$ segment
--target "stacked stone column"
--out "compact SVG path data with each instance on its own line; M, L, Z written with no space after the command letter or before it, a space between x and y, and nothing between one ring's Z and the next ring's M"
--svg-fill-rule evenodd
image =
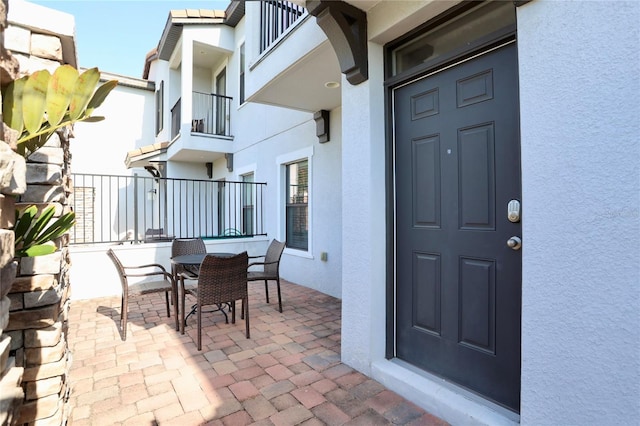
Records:
M66 335L69 304L69 272L68 235L56 242L58 250L51 255L28 258L14 258L14 233L8 229L13 226L15 210L34 204L41 211L49 205L55 206L57 217L69 210L68 201L71 192L69 168L69 130L58 132L42 147L26 160L15 152L17 136L4 126L0 146L0 425L64 425L68 417L66 401L68 397L67 376L71 364ZM23 74L46 68L52 71L62 62L61 40L54 35L37 33L17 25L6 26L7 0L3 0L0 9L0 30L3 30L0 46L0 83L4 86L19 76L18 67Z
M11 350L12 340L5 332L9 323L9 309L11 302L8 296L16 277L17 264L14 260L14 233L8 229L13 226L15 210L15 197L24 192L26 188L25 173L25 159L14 152L16 135L2 125L2 115L0 109L0 425L11 425L17 423L24 398L22 383L24 368L16 366L16 360ZM7 0L3 0L0 4L0 85L4 86L16 78L18 71L18 63L4 47L4 31L7 25Z
M61 425L66 419L65 403L68 398L67 375L70 368L70 357L66 336L69 305L69 269L70 263L67 246L68 238L63 238L57 242L59 250L50 255L18 258L17 277L8 295L11 302L9 320L6 331L12 340L11 348L15 356L17 366L24 368L22 386L25 392L25 398L17 424L34 424ZM43 147L29 157L26 166L27 187L16 206L20 210L29 205L36 205L40 211L48 206L56 206L56 217L68 211L67 200L70 191L63 173L68 142L62 133L58 133Z

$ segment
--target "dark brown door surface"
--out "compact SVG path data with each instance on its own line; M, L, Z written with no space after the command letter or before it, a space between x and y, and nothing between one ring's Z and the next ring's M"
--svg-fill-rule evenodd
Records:
M507 207L511 199L521 199L518 83L516 44L512 43L396 89L394 93L396 204L396 354L402 360L454 382L515 411L519 410L520 382L521 252L508 246L507 241L513 236L521 237L521 225L508 220Z

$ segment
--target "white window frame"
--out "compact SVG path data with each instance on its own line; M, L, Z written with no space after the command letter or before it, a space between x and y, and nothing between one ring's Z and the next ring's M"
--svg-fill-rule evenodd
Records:
M285 248L284 253L295 256L313 259L313 205L314 201L313 178L313 145L290 153L279 155L276 159L278 169L277 184L277 188L278 192L277 197L277 216L278 220L277 235L279 240L284 241L286 237L286 207L285 209L287 191L286 187L286 166L297 162L307 160L308 164L308 186L309 190L308 207L308 246L306 251L298 249Z
M235 169L235 181L242 181L244 176L251 174L253 174L254 182L258 182L257 177L257 163L253 163L248 165ZM242 203L243 201L241 196L239 202L240 211L242 211ZM257 209L258 207L256 204L255 208ZM257 226L254 222L254 227Z

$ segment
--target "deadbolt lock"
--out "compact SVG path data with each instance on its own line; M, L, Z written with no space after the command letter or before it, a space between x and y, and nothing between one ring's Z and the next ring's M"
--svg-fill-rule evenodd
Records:
M521 213L521 205L519 200L514 199L508 202L508 220L513 223L516 223L520 221Z

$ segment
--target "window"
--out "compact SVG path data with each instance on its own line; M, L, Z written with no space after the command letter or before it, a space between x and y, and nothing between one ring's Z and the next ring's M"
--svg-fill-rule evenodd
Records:
M163 127L163 99L164 91L163 89L164 83L162 80L158 89L155 94L156 118L156 136L162 131Z
M250 173L242 176L242 233L244 235L254 235L254 197L255 199L254 190L254 173Z
M285 222L286 236L286 247L308 251L309 216L308 213L309 191L309 185L308 160L304 160L286 165L286 204L285 208L286 212Z
M239 104L242 105L245 101L245 44L243 43L240 47L240 62L239 89L240 93L239 94Z
M426 62L431 61L449 52L459 49L484 36L485 37L505 27L511 26L515 28L516 16L515 7L512 2L484 2L476 6L473 2L466 3L466 10L453 19L448 20L424 34L417 37L413 36L411 40L392 50L392 75L396 75Z

